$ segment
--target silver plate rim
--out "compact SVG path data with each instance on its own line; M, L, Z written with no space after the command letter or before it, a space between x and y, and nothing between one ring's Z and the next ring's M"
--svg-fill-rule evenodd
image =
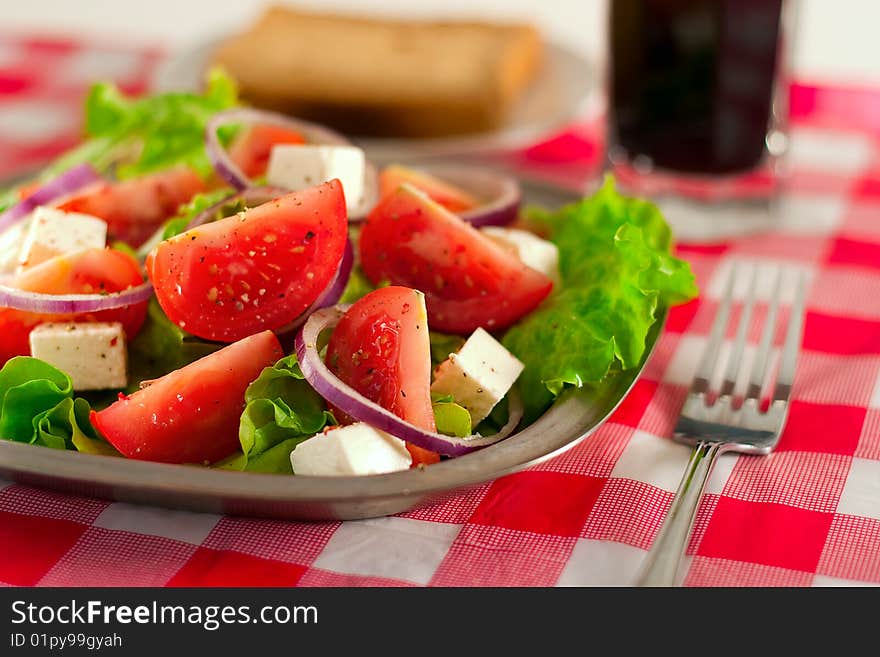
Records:
M567 390L540 419L509 439L466 455L423 468L379 475L332 477L297 476L216 470L201 467L157 463L52 449L0 440L0 476L26 484L120 501L133 501L174 508L292 519L344 519L380 516L420 507L438 499L541 463L563 453L591 435L608 420L638 380L660 339L668 313L664 311L649 332L646 351L639 367L617 374L608 385ZM568 426L568 431L554 431L558 426Z

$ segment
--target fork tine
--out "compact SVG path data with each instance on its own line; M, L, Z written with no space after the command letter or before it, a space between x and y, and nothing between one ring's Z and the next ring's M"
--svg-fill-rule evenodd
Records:
M772 302L769 309L762 336L751 372L745 398L749 399L758 400L766 377L770 351L775 330L781 294L783 269L780 267L777 273L772 296Z
M773 397L773 401L788 401L794 377L797 357L800 347L803 329L806 291L806 275L802 272L799 277L795 300L792 306L789 320Z
M720 396L732 396L740 368L744 349L755 301L758 276L758 265L753 268L746 301L742 310L733 347L728 361L724 378L720 390Z
M709 340L699 362L694 380L691 387L691 392L698 394L708 392L712 374L716 366L720 347L729 318L735 282L739 266L734 262L726 283L721 305L711 330Z

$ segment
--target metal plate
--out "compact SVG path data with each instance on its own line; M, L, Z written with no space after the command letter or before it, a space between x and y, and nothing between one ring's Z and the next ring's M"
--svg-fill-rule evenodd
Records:
M640 367L615 375L601 385L566 391L539 420L511 438L478 451L423 468L394 473L356 477L313 477L249 473L147 462L52 449L0 440L0 476L18 482L86 496L217 513L308 520L344 520L389 515L439 502L482 483L541 462L568 449L588 437L610 416L635 383L664 326L665 313L655 324L647 338L647 351ZM540 191L542 202L551 208L574 199L570 193L546 187ZM537 195L539 188L529 185L528 189Z

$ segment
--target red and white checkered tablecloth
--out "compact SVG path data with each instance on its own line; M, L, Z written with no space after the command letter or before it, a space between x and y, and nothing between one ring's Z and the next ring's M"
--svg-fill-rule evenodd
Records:
M690 451L668 438L716 310L723 278L734 260L795 263L809 272L808 316L789 420L777 450L769 457L722 456L709 483L687 553L686 586L822 586L880 584L880 90L823 88L801 84L792 89L794 178L779 223L770 230L735 237L682 240L678 251L692 263L703 292L701 298L674 310L646 373L613 417L586 441L542 465L495 481L440 505L392 517L339 523L283 522L192 513L74 497L0 481L0 582L10 585L201 586L205 585L392 586L538 586L627 585L632 582L670 504ZM76 141L83 89L95 77L115 79L130 91L144 90L161 56L158 51L82 44L74 40L20 37L0 34L0 176L33 166ZM596 149L583 132L553 137L524 155L547 170L595 158ZM767 308L758 304L756 326Z

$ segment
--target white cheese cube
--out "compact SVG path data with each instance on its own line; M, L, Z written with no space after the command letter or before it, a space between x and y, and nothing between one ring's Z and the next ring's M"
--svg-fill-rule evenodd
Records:
M75 390L94 390L120 388L127 386L127 355L124 331L120 322L69 322L65 323L47 323L39 325L30 333L30 343L31 355L56 367L70 376Z
M106 245L107 223L102 219L86 214L65 212L52 208L40 206L34 210L32 220L22 243L19 255L19 270L31 267L56 256L92 248L102 248Z
M305 145L297 144L280 144L272 147L267 170L267 181L269 185L281 187L295 191L311 187L338 178L342 184L349 214L358 211L364 202L366 161L363 150L353 146Z
M559 254L557 246L551 242L543 239L528 231L520 229L492 226L487 226L480 229L484 234L503 247L517 255L524 264L547 275L557 287L559 283Z
M470 412L473 427L486 418L497 403L505 396L524 369L524 365L485 330L478 328L467 340L458 352L449 355L448 359L436 368L434 380L431 386L431 392L443 395L452 395L455 401Z
M351 425L338 427L316 435L298 444L291 454L291 463L294 473L298 475L333 476L378 474L408 469L411 464L411 456L403 441L387 433L374 428L366 423L359 422Z

